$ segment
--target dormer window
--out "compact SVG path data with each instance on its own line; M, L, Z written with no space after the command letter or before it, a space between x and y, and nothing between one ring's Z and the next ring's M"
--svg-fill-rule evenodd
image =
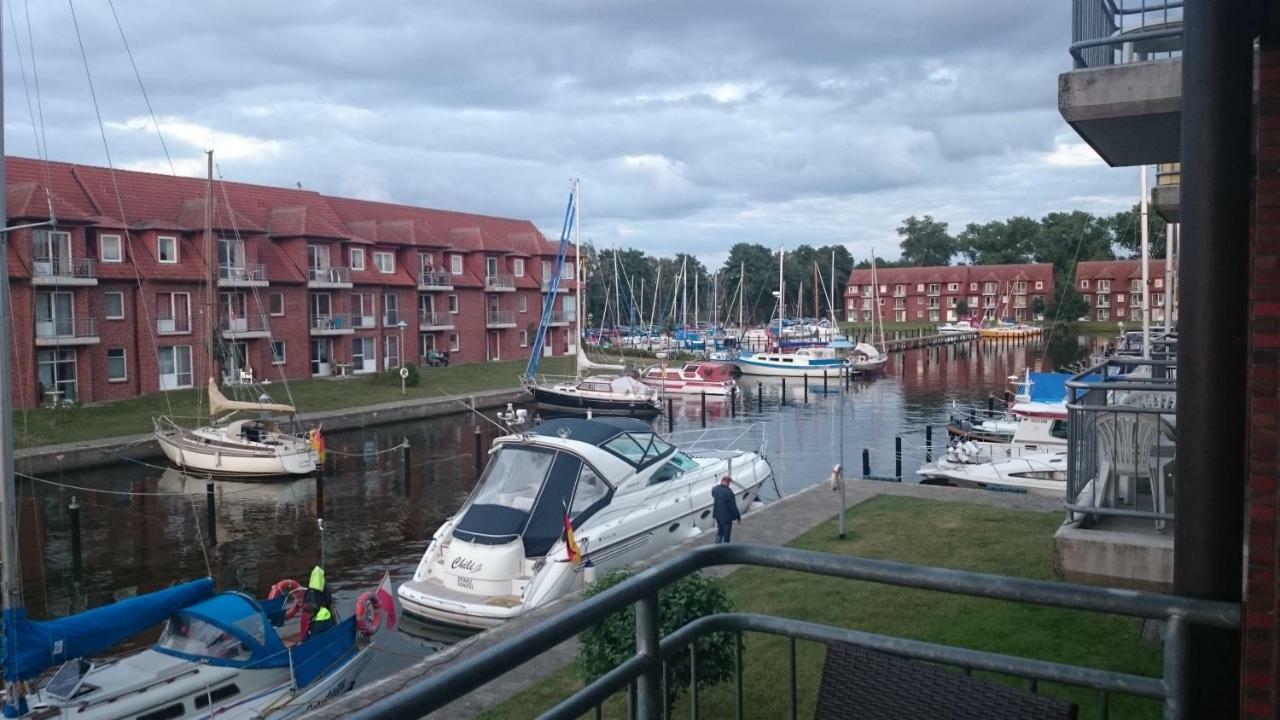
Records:
M172 236L159 236L157 239L157 258L160 263L171 264L175 264L179 262L179 252L177 238Z
M463 274L463 257L460 255L450 255L451 269L451 274L456 276Z
M99 237L100 242L99 257L101 262L106 263L119 263L123 262L123 251L121 237L120 235L103 235Z

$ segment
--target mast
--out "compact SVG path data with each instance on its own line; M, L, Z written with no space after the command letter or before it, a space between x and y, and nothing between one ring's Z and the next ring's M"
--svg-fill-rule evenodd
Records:
M812 296L813 301L814 319L819 318L821 314L819 299L819 274L817 262L814 259L812 266L813 285Z
M8 621L10 617L23 611L23 600L20 589L17 531L16 485L14 473L12 412L11 339L9 332L0 332L0 547L0 560L3 564L0 580L4 623L4 642L16 642L16 625ZM9 318L11 313L7 256L8 230L0 234L0 317ZM16 717L25 703L18 683L5 681L4 715ZM6 201L3 132L0 132L0 222L8 225ZM0 129L4 118L2 53L0 55Z
M1140 214L1142 307L1142 357L1150 360L1150 302L1149 279L1149 259L1148 200L1147 167L1144 163L1140 168Z
M658 262L658 268L655 283L655 291L651 309L649 325L646 329L646 336L653 330L653 327L656 323L656 307L658 302L660 290L662 265Z
M687 254L682 261L681 274L681 319L682 327L686 332L686 338L687 340L688 317L687 292L688 287L687 278Z
M785 279L784 275L785 249L780 246L779 261L779 283L778 306L778 317L779 321L778 328L778 340L780 348L782 326L785 313Z
M712 326L718 326L718 277L719 273L718 272L713 275L713 281L712 288L713 292L712 303Z
M576 336L575 347L577 357L585 357L585 352L581 346L582 342L582 325L584 310L582 303L582 286L584 279L584 274L581 266L580 245L580 187L579 180L575 178L572 185L573 189L573 218L575 285L575 316ZM581 362L575 361L576 377L580 379L582 374Z
M738 323L740 336L745 333L744 322L744 284L745 262L740 260L740 269L738 295L739 302L738 315Z
M620 326L622 318L621 313L619 269L618 260L618 253L616 243L613 254L613 263L615 291L615 327Z
M831 275L831 283L828 289L828 301L833 331L833 337L838 334L838 328L837 313L835 303L836 278L835 271L835 265L836 253L833 248L831 255L831 261L830 265Z
M216 283L216 259L213 253L213 204L214 200L213 189L213 149L206 150L207 162L207 173L205 206L204 251L208 270L205 280L205 310L206 326L205 331L207 352L206 357L206 370L211 381L215 378L214 359L214 335L216 331L214 311L214 287ZM212 407L210 413L212 420Z
M1173 292L1174 272L1173 268L1174 244L1180 228L1179 223L1168 223L1166 227L1165 246L1164 289L1164 306L1163 311L1164 327L1166 334L1171 332L1173 325L1172 320L1173 300L1174 296Z
M880 302L880 294L877 276L877 268L875 252L873 248L872 252L871 269L872 271L871 276L873 287L874 301L876 309L875 319L873 325L872 331L876 333L876 326L878 323L878 335L880 342L880 348L881 352L885 351L886 345L884 340L883 317L883 308Z
M694 298L694 327L695 332L699 326L699 316L700 312L699 301L699 286L701 278L695 267Z

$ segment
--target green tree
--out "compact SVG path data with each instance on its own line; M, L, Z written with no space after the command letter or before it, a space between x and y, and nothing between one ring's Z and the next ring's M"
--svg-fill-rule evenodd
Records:
M774 306L771 291L777 288L777 255L760 244L737 243L731 249L722 271L721 279L725 292L726 302L732 302L741 282L744 314L747 322L753 323L766 321ZM727 317L737 318L736 302L733 307L726 308Z
M634 607L630 607L607 618L597 625L581 633L577 669L584 683L592 682L634 656L636 652ZM733 612L733 604L719 583L697 573L683 578L659 590L659 636L665 636L704 616ZM715 633L696 640L698 689L711 687L732 678L734 666L734 637L727 633ZM666 665L666 700L668 708L672 708L680 692L690 685L689 652L685 651L670 658ZM613 571L596 581L587 591L587 596L596 595L626 580L630 575L621 571Z
M1029 262L1040 228L1040 223L1030 218L1020 216L1001 221L992 221L984 224L970 223L956 238L958 250L973 264L1008 264Z
M957 299L957 303L955 309L957 317L960 318L968 317L971 311L965 298L962 297Z
M957 251L956 241L948 232L948 223L935 221L929 214L919 218L913 215L905 219L902 225L897 228L897 232L901 238L900 246L902 259L907 265L924 266L936 266L949 265L952 257Z
M1034 315L1039 316L1043 315L1047 307L1043 297L1036 295L1032 301L1032 311Z
M1140 206L1136 204L1129 211L1117 213L1106 219L1111 235L1112 244L1118 248L1129 258L1139 257L1141 252L1141 221ZM1149 253L1152 258L1159 259L1164 258L1167 223L1149 207L1148 218Z

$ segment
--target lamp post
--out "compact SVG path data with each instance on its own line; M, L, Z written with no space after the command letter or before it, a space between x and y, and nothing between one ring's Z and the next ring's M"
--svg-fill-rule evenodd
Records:
M402 396L406 394L406 380L409 373L404 360L404 332L407 324L404 320L400 320L397 326L399 330L399 341L398 345L401 385L401 392Z

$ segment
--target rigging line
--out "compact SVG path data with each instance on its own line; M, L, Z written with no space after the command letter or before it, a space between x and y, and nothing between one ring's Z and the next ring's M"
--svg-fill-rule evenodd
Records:
M205 534L201 528L199 518L195 506L195 499L188 503L193 519L196 531L197 542L200 548L205 563L206 569L207 577L213 578L213 574L207 548L205 542Z
M113 0L108 0L108 4L133 71L150 117L169 166L171 175L177 175L157 119L131 49L116 10Z
M131 257L136 257L133 246L133 237L127 221L103 120L75 9L73 0L67 0L84 69L106 158L111 181L127 246ZM139 296L139 302L148 330L146 337L150 338L158 369L162 365L160 361L160 348L157 339L151 330L155 327L143 296L142 279L137 263L133 261L132 265ZM168 388L162 388L167 410L172 415L172 404ZM174 359L176 367L176 350Z
M50 220L56 223L56 219L52 204L51 183L51 176L48 159L47 138L43 110L34 40L30 17L29 3L24 0L24 10L28 39L28 47L31 54L32 75L36 98L36 107L38 114L40 130L37 146L37 150L43 163L42 169L45 179L45 190L46 200L49 210Z
M1075 277L1078 270L1079 255L1085 233L1089 227L1086 220L1081 226L1073 256L1070 271L1066 280L1067 286L1062 290L1064 296L1067 291L1075 292ZM1054 316L1051 327L1057 328L1061 310L1062 302L1056 302ZM1048 355L1050 342L1046 341L1042 345L1040 357L1041 364Z

